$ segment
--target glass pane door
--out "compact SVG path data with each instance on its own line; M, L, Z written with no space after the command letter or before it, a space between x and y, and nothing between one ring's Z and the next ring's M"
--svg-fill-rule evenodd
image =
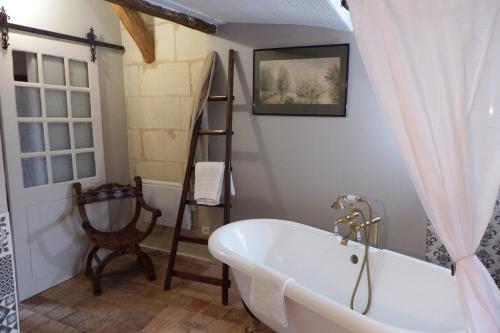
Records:
M72 181L79 179L95 177L96 171L94 137L95 124L91 107L91 92L89 86L88 62L53 55L13 50L13 68L16 99L16 111L20 144L23 183L25 188Z

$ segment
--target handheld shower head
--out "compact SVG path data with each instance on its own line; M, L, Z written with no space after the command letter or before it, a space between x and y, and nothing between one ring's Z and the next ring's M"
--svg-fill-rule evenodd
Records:
M357 195L347 194L349 195L344 195L343 198L346 201L350 203L355 203L360 201L360 199L362 198Z
M345 207L343 203L343 201L349 203L355 203L360 201L362 199L359 196L350 194L346 195L347 194L340 194L333 203L332 202L331 208L336 209L344 209Z

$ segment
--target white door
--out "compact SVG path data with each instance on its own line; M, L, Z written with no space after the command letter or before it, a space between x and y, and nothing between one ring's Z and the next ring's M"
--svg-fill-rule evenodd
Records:
M76 181L82 182L84 188L104 181L104 167L98 74L97 64L89 61L90 51L88 46L11 33L9 50L0 50L0 72L2 76L0 87L1 117L8 188L8 199L13 229L14 249L20 300L36 294L69 278L80 272L89 244L81 229L79 217L75 208L71 184ZM107 219L107 210L101 204L92 215Z

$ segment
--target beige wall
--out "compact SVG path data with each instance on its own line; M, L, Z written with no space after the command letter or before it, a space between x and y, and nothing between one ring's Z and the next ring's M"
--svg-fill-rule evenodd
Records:
M197 80L206 52L206 35L164 20L143 16L149 27L155 32L156 60L151 64L145 64L140 52L130 35L122 25L122 40L127 50L124 57L125 88L128 123L128 133L131 175L139 175L147 179L182 182L185 165L187 140L187 131L191 114L193 89L193 85Z

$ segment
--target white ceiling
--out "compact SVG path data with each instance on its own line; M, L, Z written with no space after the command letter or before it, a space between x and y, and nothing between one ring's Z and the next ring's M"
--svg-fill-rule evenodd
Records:
M285 24L316 26L341 30L352 30L349 12L340 6L340 0L149 0L152 2L172 10L179 11L204 20L217 25L230 23Z

